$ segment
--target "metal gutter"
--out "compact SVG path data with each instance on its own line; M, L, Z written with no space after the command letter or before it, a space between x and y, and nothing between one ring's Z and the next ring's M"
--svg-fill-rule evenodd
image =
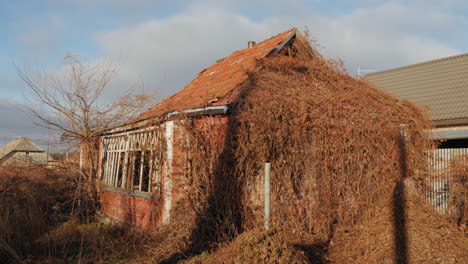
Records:
M126 124L116 128L110 130L103 133L102 135L108 135L117 133L122 132L128 132L139 129L143 126L158 123L162 123L166 121L176 119L181 117L185 115L185 116L190 117L194 117L206 115L214 116L215 115L225 115L229 113L231 108L232 108L232 104L225 105L215 106L210 106L198 108L184 110L180 112L176 111L171 112L161 117L154 118L150 118L143 120L137 122L133 124Z
M458 126L460 127L456 127L436 128L431 130L432 133L431 136L433 139L461 139L468 138L468 126Z
M220 106L210 106L201 108L197 108L193 109L183 110L182 113L177 111L168 113L166 116L168 119L180 117L183 113L190 117L198 116L203 115L223 115L228 113L229 111L229 105L222 105Z

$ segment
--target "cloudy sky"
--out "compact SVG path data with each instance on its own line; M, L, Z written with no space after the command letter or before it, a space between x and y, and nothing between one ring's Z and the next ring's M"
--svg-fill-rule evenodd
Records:
M28 116L20 111L15 105L24 101L24 96L28 91L18 77L16 66L49 71L59 68L65 55L74 55L85 61L116 60L120 61L119 74L112 84L110 94L119 95L134 83L143 84L145 92L156 93L161 99L179 90L201 70L236 50L245 48L249 40L259 41L295 26L300 28L309 27L313 38L317 40L326 56L343 59L351 74L356 74L357 68L379 70L468 52L468 0L415 0L411 1L357 0L352 1L326 0L291 0L287 1L265 0L207 0L203 1L112 0L0 0L0 145L18 136L27 136L33 139L44 139L48 132L36 127Z

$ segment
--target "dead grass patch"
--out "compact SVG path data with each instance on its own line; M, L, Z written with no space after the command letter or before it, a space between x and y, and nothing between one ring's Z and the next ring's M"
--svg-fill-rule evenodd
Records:
M335 234L332 245L330 247L329 257L332 263L395 263L405 259L407 263L468 263L468 257L466 251L468 244L468 237L444 216L439 214L426 200L413 181L405 180L401 185L403 189L397 190L393 196L388 197L384 203L378 204L371 211L372 217L352 229L341 229ZM403 206L406 215L395 217L399 213L395 207L395 201L403 198L405 202ZM404 221L405 229L396 229L395 221ZM404 237L407 241L399 241L399 237ZM401 248L403 242L406 248Z
M301 250L296 248L287 242L281 234L275 230L271 231L264 231L260 229L256 229L244 233L240 235L233 241L227 245L221 246L219 250L211 254L207 252L202 252L200 255L183 262L186 263L227 263L231 264L244 263L310 263L305 253Z

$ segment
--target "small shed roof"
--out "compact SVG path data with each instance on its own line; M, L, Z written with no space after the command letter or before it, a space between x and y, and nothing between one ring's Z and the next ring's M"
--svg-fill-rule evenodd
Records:
M187 85L182 90L146 111L137 117L135 121L139 121L153 117L158 117L172 111L183 110L216 105L225 105L231 103L235 96L232 91L248 78L248 72L254 70L256 66L256 60L261 59L278 52L292 39L296 37L297 31L296 27L286 31L261 42L252 47L236 51L227 57L219 60L213 65L203 70Z
M453 125L468 124L468 53L459 55L410 65L388 70L367 74L364 78L375 84L383 90L395 96L409 100L421 107L427 107L431 118L436 125Z
M25 137L21 137L19 138L14 140L8 143L0 149L0 159L1 159L5 156L14 151L21 152L44 152L44 150L38 146L33 142L29 139Z

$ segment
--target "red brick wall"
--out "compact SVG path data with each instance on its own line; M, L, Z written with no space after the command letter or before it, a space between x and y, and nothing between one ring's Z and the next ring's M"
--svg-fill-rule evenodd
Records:
M145 228L153 226L158 226L162 224L162 217L165 195L163 194L160 201L155 202L148 198L143 198L125 194L123 190L101 189L101 211L106 215L118 221L128 223L140 227ZM172 162L169 164L170 168L170 178L172 182L170 198L171 208L183 197L185 188L190 188L186 183L186 179L190 176L189 165L187 161L188 155L186 146L188 137L185 131L181 126L174 122L172 142ZM217 116L211 117L207 116L193 120L194 127L203 132L207 139L212 140L212 144L220 148L224 148L226 132L229 124L229 116Z
M173 204L175 204L178 199L182 198L185 189L191 187L186 184L187 177L190 177L190 170L188 162L189 154L185 145L189 144L187 134L183 127L175 124L173 134L173 152L172 171L171 175L173 182L172 190L173 196ZM224 148L225 142L226 131L228 127L229 116L206 116L192 120L193 121L194 128L201 132L208 139L212 141L213 145L220 148Z
M221 148L224 147L228 126L229 128L229 120L230 120L229 116L216 116L214 117L205 117L194 120L193 123L195 128L202 132L202 133L206 138L214 141L213 145Z
M215 147L224 148L226 143L226 137L229 126L230 116L217 116L215 117L204 117L193 121L195 128L199 129L202 133L206 140L210 140ZM260 169L258 177L252 177L252 181L247 183L248 185L246 196L255 205L262 205L264 198L264 183L263 170Z
M181 126L176 124L173 129L173 151L171 167L171 174L170 176L172 180L172 204L176 203L178 199L182 198L184 191L187 187L185 183L188 176L189 170L189 165L187 161L188 154L185 147L188 139L185 131Z
M156 226L160 225L159 209L160 207L159 203L153 202L151 199L133 196L126 194L105 190L103 190L101 194L101 211L107 216L115 220L137 226L143 228L147 228L151 226Z

